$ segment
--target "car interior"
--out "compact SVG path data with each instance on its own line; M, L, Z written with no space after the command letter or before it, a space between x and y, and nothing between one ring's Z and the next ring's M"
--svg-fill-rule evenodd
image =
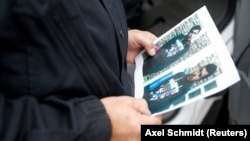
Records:
M187 1L179 0L130 0L124 0L128 23L129 28L133 29L133 28L150 31L156 35L159 36L170 29L182 20L203 6L206 6L220 33L231 55L234 60L240 75L243 80L231 87L219 93L187 105L175 110L168 112L163 115L163 123L166 124L241 124L250 123L250 113L248 109L249 105L247 101L250 97L250 93L247 93L250 89L249 77L250 69L249 65L250 63L249 59L245 59L250 55L249 45L250 37L246 30L250 24L250 18L247 11L250 6L250 2L246 0L191 0ZM132 77L135 66L131 64L128 65L128 70Z

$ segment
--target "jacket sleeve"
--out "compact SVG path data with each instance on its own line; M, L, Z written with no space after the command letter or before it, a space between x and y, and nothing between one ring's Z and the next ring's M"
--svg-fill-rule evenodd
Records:
M110 122L108 117L102 104L98 99L93 96L82 98L64 99L59 97L53 96L41 99L36 99L30 96L25 96L18 98L13 99L4 97L3 93L0 93L0 141L14 141L18 140L33 141L33 140L40 141L63 141L75 141L79 140L83 141L99 141L101 140L106 141L110 140L111 132Z

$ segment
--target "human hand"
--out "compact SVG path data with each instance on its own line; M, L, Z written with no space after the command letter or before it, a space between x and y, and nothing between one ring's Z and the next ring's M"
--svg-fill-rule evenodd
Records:
M144 124L162 124L162 116L151 116L148 106L145 100L143 99L135 98L127 96L120 96L118 97L109 97L101 99L101 101L103 104L110 119L112 126L112 132L111 141L140 141L141 129L141 125Z
M155 49L153 43L153 42L157 37L153 34L151 32L145 31L134 29L128 31L128 47L127 58L127 62L133 64L135 63L135 58L138 53L144 49L145 49L147 53L151 56L155 55Z

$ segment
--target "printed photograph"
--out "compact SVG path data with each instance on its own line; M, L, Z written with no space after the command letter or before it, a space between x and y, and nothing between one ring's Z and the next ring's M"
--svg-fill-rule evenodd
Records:
M144 80L145 82L151 80L151 79L165 71L181 62L187 58L198 52L210 44L210 41L206 33L200 33L202 29L202 24L199 19L198 15L194 15L181 24L176 27L168 34L162 35L155 43L156 51L157 51L156 55L152 57L147 55L147 53L142 54L144 60L143 65L143 74Z
M194 13L181 21L181 22L157 38L154 42L156 53L153 57L148 56L144 49L136 58L135 61L136 68L134 72L135 92L135 97L144 98L147 102L150 110L153 115L156 115L168 112L199 100L217 93L240 80L236 67L230 54L208 11L205 6Z
M222 73L221 66L216 55L212 53L212 55L201 61L193 67L187 68L181 71L173 73L174 72L170 72L156 80L144 87L144 94L143 98L148 102L149 108L153 114L161 111L166 110L172 106L176 106L184 102L189 99L195 98L197 96L201 95L201 94L217 87L216 80L212 80Z

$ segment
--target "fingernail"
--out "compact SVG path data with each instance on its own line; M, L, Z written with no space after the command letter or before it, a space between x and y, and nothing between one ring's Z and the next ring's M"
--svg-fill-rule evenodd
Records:
M150 55L153 55L151 56L155 55L156 52L154 48L153 47L150 51Z

